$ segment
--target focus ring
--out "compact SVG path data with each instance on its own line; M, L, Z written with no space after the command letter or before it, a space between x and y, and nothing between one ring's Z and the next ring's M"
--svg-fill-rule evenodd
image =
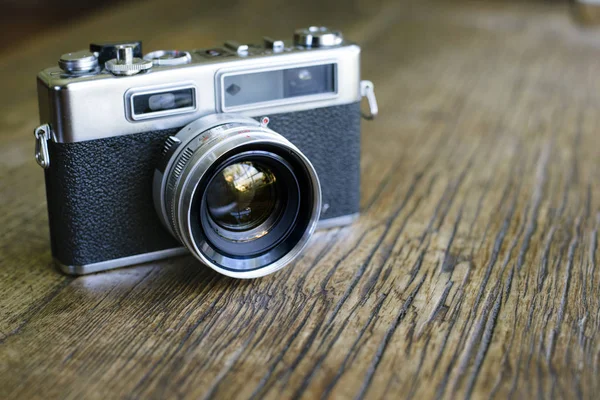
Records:
M176 185L186 164L190 160L194 153L188 146L183 151L179 157L179 159L173 168L173 171L170 175L167 185L167 191L171 193L175 192ZM167 196L166 201L166 208L170 218L172 226L175 227L176 225L176 216L174 200L174 196ZM175 233L180 237L178 230L174 229Z

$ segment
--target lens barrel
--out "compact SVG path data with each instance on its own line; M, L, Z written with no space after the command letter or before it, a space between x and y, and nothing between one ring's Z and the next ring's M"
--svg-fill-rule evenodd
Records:
M168 141L168 146L178 143L176 150L166 148L154 178L154 200L159 216L168 230L186 246L196 258L220 273L237 278L253 278L263 276L281 269L297 257L307 243L317 224L321 207L321 190L317 174L309 160L292 144L282 136L250 118L228 114L215 114L198 119L182 129L176 136Z

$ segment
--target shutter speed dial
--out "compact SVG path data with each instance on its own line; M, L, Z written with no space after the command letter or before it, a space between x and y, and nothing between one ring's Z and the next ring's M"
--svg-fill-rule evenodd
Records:
M341 32L332 30L323 26L310 26L312 27L299 29L294 32L294 45L311 48L320 47L328 47L340 45L343 41L343 37Z
M154 65L161 66L166 66L179 65L186 64L191 62L191 57L190 53L186 51L170 50L159 50L146 54L143 59L151 61Z

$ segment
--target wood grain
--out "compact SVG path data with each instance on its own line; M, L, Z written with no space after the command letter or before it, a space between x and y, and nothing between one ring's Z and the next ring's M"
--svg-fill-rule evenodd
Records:
M346 4L325 1L283 2L268 1L222 2L210 9L190 0L156 1L122 7L32 41L0 59L3 93L0 108L0 398L506 398L595 398L600 390L600 252L597 245L600 222L600 140L598 134L600 99L600 37L573 25L566 4L525 2L357 1ZM86 46L91 39L143 38L146 49L203 47L227 39L261 38L262 33L284 38L291 28L313 22L334 25L363 45L363 76L374 81L381 111L377 121L362 124L362 217L351 227L318 232L299 261L275 275L252 281L231 280L186 257L76 279L59 274L51 267L42 173L33 160L32 128L38 123L34 75L64 52Z

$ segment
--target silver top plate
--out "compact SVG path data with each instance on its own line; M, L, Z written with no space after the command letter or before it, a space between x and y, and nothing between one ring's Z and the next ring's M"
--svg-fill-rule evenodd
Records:
M44 69L38 76L38 93L41 122L50 124L54 141L63 143L84 141L137 133L181 127L205 115L223 112L221 86L221 80L224 75L248 71L252 72L333 63L336 67L336 92L295 98L275 102L259 103L234 110L239 114L252 117L312 109L352 103L360 100L360 46L346 43L336 47L307 49L293 46L286 41L284 51L276 52L266 47L249 46L247 52L242 54L222 48L190 51L191 63L181 65L155 66L148 72L126 77L116 77L104 71L98 74L80 75L67 75L58 67ZM131 106L129 101L132 93L149 92L167 87L195 87L195 105L182 112L158 114L150 118L135 119L131 117Z

